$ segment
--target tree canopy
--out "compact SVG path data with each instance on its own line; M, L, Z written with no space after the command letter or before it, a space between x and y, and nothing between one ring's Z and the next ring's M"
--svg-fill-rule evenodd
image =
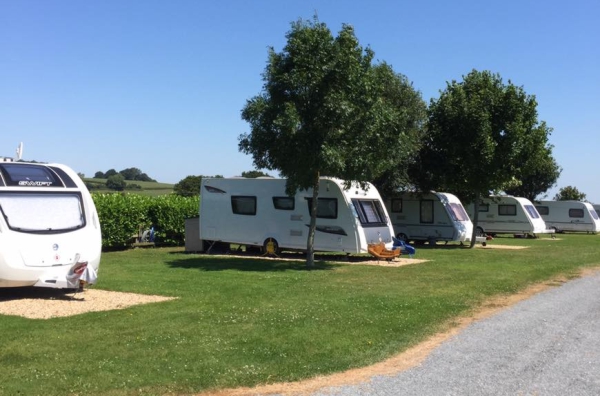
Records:
M125 188L127 183L126 183L124 178L123 175L117 173L108 177L106 183L107 188L119 191L123 191Z
M499 75L486 71L472 70L461 82L451 81L437 100L432 100L428 112L428 130L417 162L411 171L418 188L425 190L451 191L465 201L475 203L475 225L477 221L479 199L493 192L509 190L523 184L527 171L527 158L543 163L551 158L551 147L547 145L547 137L551 130L537 119L537 103L534 96L527 95L522 87L518 87L509 82L505 85ZM471 247L475 243L475 229Z
M174 194L182 196L194 197L201 194L200 187L202 179L211 177L220 178L224 177L221 175L210 176L194 175L189 175L174 185L173 189Z
M244 171L241 173L241 177L249 178L266 177L272 177L272 176L268 174L261 171L256 170L252 170L250 171Z
M139 168L132 167L128 168L122 170L118 172L114 169L111 169L104 173L101 171L97 171L94 176L96 178L104 178L108 179L108 178L117 174L121 174L124 178L124 180L137 181L142 181L155 182L157 181L149 177L146 173L142 172Z
M558 193L555 195L554 200L559 201L573 200L578 201L586 201L586 194L579 191L576 187L572 186L565 186L567 187L560 188Z
M360 46L351 25L343 25L336 38L316 17L311 21L299 20L291 24L291 29L286 36L288 42L281 53L270 47L267 66L263 74L263 92L247 101L242 111L242 119L250 124L251 133L239 135L239 151L252 155L254 164L259 169L277 170L287 181L286 192L291 195L300 189L313 188L313 209L307 244L307 265L312 265L315 218L319 176L331 176L363 183L373 180L392 167L397 167L399 172L404 172L399 164L410 161L419 144L419 134L426 108L419 93L414 90L405 76L395 73L387 63L373 64L374 53L371 49Z
M202 178L201 174L199 176L189 175L175 184L173 188L174 194L182 196L196 196L200 195L200 186Z
M517 177L520 183L519 185L513 188L509 188L505 189L506 194L523 197L533 201L537 200L540 195L546 193L551 187L555 186L562 169L551 155L550 150L540 150L537 154L533 154L528 158L523 160L523 166L519 169L519 173Z

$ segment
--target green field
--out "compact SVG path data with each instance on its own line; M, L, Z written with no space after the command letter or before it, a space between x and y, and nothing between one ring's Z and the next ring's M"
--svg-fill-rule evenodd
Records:
M174 185L165 183L139 181L126 180L126 184L138 184L142 189L130 189L126 188L123 192L130 193L134 193L153 196L163 195L172 193ZM90 192L116 192L105 187L107 179L91 178L84 178L83 180L86 184L91 186Z
M211 390L303 379L373 364L400 352L453 325L455 319L475 310L491 297L512 294L532 284L545 283L558 276L574 277L582 268L600 266L600 235L569 235L536 239L495 238L489 245L527 246L523 249L468 249L458 246L419 247L415 256L428 262L398 267L374 266L318 261L315 269L307 270L302 262L187 254L181 248L141 249L103 254L98 284L93 288L178 297L172 301L135 306L127 309L88 313L75 316L40 320L4 315L0 321L0 395L143 395L190 394ZM0 289L0 301L11 300L10 289Z

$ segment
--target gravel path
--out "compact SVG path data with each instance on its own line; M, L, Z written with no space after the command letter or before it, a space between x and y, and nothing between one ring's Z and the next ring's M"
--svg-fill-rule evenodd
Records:
M600 395L600 272L548 290L534 296L490 318L474 323L458 335L444 343L430 354L421 365L392 376L375 376L367 383L322 389L312 395L533 395Z

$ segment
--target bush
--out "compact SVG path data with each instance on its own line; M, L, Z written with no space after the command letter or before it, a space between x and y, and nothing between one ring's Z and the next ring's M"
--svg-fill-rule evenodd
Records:
M130 246L134 237L139 234L140 227L145 230L153 226L155 230L155 239L157 244L166 245L182 245L185 240L185 218L197 216L199 211L199 197L183 197L175 195L166 195L155 197L145 196L136 194L102 193L92 193L101 225L103 248L124 248Z
M185 219L199 215L199 196L189 197L184 197L172 194L160 196L154 198L149 208L148 215L155 229L155 236L161 245L182 245L185 240Z

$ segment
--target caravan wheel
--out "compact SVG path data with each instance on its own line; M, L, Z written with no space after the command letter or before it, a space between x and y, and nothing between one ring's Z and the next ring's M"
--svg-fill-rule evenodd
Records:
M478 226L476 229L476 236L486 236L485 232L484 231L481 227Z
M264 255L278 255L279 253L279 248L277 240L273 238L269 238L264 241L263 246L263 251Z
M396 237L404 242L408 243L408 239L407 235L403 233L398 233Z

